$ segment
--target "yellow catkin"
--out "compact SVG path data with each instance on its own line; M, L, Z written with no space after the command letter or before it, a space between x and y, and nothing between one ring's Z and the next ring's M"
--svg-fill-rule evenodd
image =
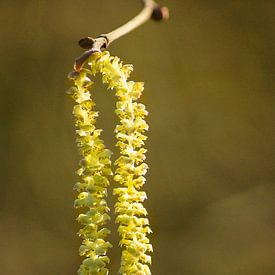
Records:
M110 56L109 52L95 53L88 60L89 70L83 69L79 72L72 72L69 76L74 82L75 86L70 92L77 103L74 108L78 136L77 143L83 159L80 163L80 168L77 172L83 181L76 184L76 189L80 192L75 202L75 207L88 207L88 211L84 214L80 214L78 219L84 226L79 233L83 238L83 244L80 248L80 254L86 257L79 269L79 274L107 274L106 265L109 261L106 253L111 244L102 239L110 232L105 228L99 230L99 226L103 226L109 218L107 205L105 199L109 183L106 176L111 175L110 151L105 148L103 141L99 138L101 130L95 129L95 119L98 114L91 109L95 105L90 96L90 88L92 83L89 77L98 73L102 73L102 81L107 84L109 89L114 89L117 99L115 112L120 122L115 129L117 144L120 150L120 156L115 162L116 169L114 178L121 186L112 190L118 201L115 205L116 221L119 225L118 229L121 239L119 244L122 248L121 264L119 272L123 274L129 274L146 275L151 274L149 267L152 258L147 254L152 251L152 246L147 236L151 231L143 203L146 198L146 193L140 190L145 182L145 176L148 166L144 163L146 150L143 146L147 137L144 133L148 130L148 126L144 119L147 113L144 105L137 102L143 91L143 82L126 81L134 67L130 65L123 65L119 58Z
M75 117L76 132L77 136L76 141L82 158L80 162L80 167L76 172L80 178L80 182L75 183L75 188L78 192L78 196L75 201L74 206L81 209L83 213L79 214L77 220L83 226L78 233L83 239L82 245L80 247L79 254L85 257L78 271L79 275L104 274L108 274L108 270L106 266L109 262L109 258L106 256L108 248L112 245L103 239L111 232L103 225L111 218L107 213L109 210L105 199L107 195L107 187L109 184L107 177L112 174L110 167L111 163L110 159L111 153L105 146L103 142L100 138L101 129L96 129L95 124L98 113L92 109L95 104L91 98L90 89L93 84L88 76L90 72L84 69L80 72L73 72L69 74L69 78L73 81L74 85L69 92L76 103L73 109L73 114Z

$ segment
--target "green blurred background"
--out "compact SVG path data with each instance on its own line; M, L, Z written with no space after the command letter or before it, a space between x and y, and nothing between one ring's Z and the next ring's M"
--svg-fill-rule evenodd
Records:
M150 22L114 43L109 49L112 54L121 57L124 62L135 64L133 79L146 82L143 100L150 113L148 120L150 125L147 161L150 167L145 188L149 198L146 203L154 233L151 237L154 248L152 272L159 275L275 275L275 247L274 126L274 54L275 1L270 0L260 1L248 0L244 1L164 0L160 2L170 8L171 18L167 23ZM108 32L134 16L141 8L139 1L114 0L98 1L0 0L1 63L0 68L1 96L1 146L0 275L75 275L79 264L78 249L80 241L76 235L78 228L73 202L76 195L72 188L77 178L74 172L77 168L79 157L74 141L74 124L72 114L72 101L65 93L69 86L66 76L72 69L73 60L83 52L77 45L77 40L87 35L94 36ZM115 99L111 92L106 92L97 80L95 98L100 115L98 126L104 129L103 137L108 147L116 152L113 131L116 121L114 113ZM117 247L116 226L112 220L113 241L111 274L117 274L120 252ZM110 196L111 205L114 199Z

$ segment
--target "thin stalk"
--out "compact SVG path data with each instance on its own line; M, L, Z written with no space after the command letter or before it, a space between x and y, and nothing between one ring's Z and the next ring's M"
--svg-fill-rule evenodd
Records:
M115 40L121 37L130 32L136 28L140 26L150 19L154 9L158 6L153 0L144 0L144 7L140 13L135 17L122 26L105 35L109 41L109 44L113 42Z
M157 21L164 19L167 19L169 15L167 7L160 7L155 1L151 0L142 0L144 6L142 10L139 14L129 21L120 27L106 34L101 34L96 38L86 37L79 40L79 44L82 48L87 49L82 55L75 60L74 68L76 71L80 70L85 62L89 57L89 56L95 52L100 52L104 50L114 41L132 31L143 24L151 18Z

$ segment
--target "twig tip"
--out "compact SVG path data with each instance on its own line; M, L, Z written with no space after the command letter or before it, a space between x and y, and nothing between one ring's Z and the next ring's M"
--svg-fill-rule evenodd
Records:
M156 21L168 20L169 18L169 11L168 7L164 6L161 6L157 5L154 9L152 13L152 14L151 18Z

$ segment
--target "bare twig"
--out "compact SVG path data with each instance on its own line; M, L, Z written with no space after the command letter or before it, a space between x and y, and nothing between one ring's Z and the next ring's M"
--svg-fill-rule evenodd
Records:
M87 37L80 40L79 45L83 48L88 50L83 53L80 57L75 60L74 69L79 72L85 62L89 57L91 55L95 52L100 52L104 50L114 41L130 32L144 23L151 18L157 21L164 20L168 19L169 15L168 8L164 7L160 7L155 1L151 0L142 0L144 7L140 13L135 17L120 27L106 34L102 34L96 38Z

